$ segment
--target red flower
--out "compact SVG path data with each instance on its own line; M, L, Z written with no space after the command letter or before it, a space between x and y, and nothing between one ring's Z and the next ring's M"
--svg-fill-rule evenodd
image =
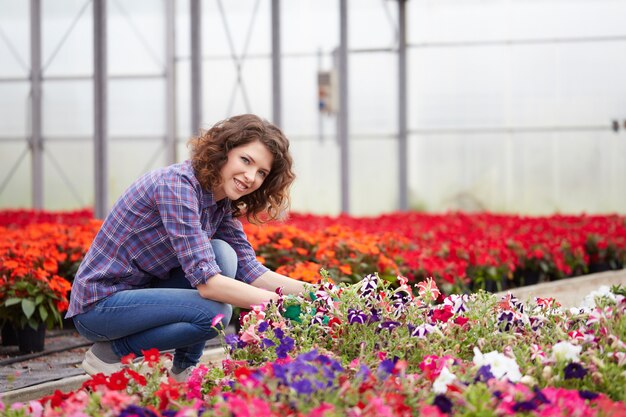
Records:
M129 381L127 377L125 376L123 371L118 371L120 372L113 373L109 378L106 385L109 389L114 390L122 390L126 389Z
M107 379L105 375L101 373L97 373L99 374L92 375L92 376L90 380L86 381L82 384L82 388L89 388L94 389L99 386L102 385L106 385L107 383Z
M160 354L159 350L155 348L153 348L146 350L142 350L142 353L144 357L144 359L148 364L152 366L159 362L160 358Z
M147 382L146 377L143 375L131 369L126 369L127 374L136 382L141 386L145 386Z
M129 354L122 357L121 359L121 363L124 364L131 364L134 360L136 357L137 356L133 353L129 353Z
M173 400L177 400L180 396L180 391L178 387L179 384L177 383L171 378L168 380L174 382L173 384L167 383L162 384L159 388L154 394L159 400L159 410L164 410L168 407L169 403Z
M55 408L61 406L65 400L73 396L73 393L64 393L57 389L52 395L41 398L40 403L45 405L49 400L51 408Z
M453 316L452 307L453 306L446 305L442 308L435 309L434 308L432 317L434 321L437 321L446 322Z
M466 317L460 316L456 318L455 317L454 323L459 325L462 326L468 322L470 320Z

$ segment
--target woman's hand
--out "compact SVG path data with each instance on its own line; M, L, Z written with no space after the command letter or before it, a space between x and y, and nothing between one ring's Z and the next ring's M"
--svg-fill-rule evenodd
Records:
M230 304L234 306L248 309L255 305L261 305L266 303L271 300L277 300L279 296L275 292L239 281L219 274L209 278L205 284L198 285L197 289L202 297L208 299Z

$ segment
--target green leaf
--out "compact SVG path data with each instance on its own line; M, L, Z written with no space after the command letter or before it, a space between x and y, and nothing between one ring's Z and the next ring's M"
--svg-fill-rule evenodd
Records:
M9 306L17 304L21 302L23 300L20 298L12 297L14 298L9 298L4 302L5 306Z
M32 300L28 299L23 299L22 302L22 309L25 315L28 319L30 319L34 312L36 307L35 303Z
M39 305L44 301L44 296L45 295L41 294L36 297L35 302L38 306Z
M48 316L48 312L45 307L45 306L40 304L38 308L40 317L42 321L46 321L46 320Z

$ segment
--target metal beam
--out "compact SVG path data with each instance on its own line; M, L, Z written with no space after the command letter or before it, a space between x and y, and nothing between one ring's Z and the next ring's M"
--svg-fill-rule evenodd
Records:
M407 71L406 48L406 0L398 0L398 100L398 148L399 202L399 210L403 211L408 210L408 168L407 119Z
M202 66L201 27L201 5L200 0L190 0L190 14L191 46L190 50L191 56L191 134L195 136L199 133L202 121Z
M108 123L107 104L108 104L107 83L107 0L93 1L94 53L94 167L95 193L95 217L102 219L108 214L108 131L107 127Z
M272 24L272 111L273 109L272 115L274 124L280 127L282 124L282 99L281 76L281 67L282 55L280 38L281 34L281 27L280 0L272 0L271 8Z
M43 179L43 151L42 128L42 85L41 62L41 0L31 0L30 4L31 60L30 78L31 86L31 135L30 140L32 183L32 207L36 209L43 209L44 202Z
M348 82L348 32L347 9L347 0L340 0L340 40L338 65L339 69L338 74L339 93L338 128L338 136L340 148L341 195L341 211L346 214L350 214L350 199L349 134Z
M176 129L176 59L175 36L175 15L176 13L175 0L165 0L165 27L166 25L165 54L166 63L165 66L165 82L166 86L165 109L164 108L166 121L165 134L165 140L164 145L165 149L166 163L171 164L175 163L177 158Z

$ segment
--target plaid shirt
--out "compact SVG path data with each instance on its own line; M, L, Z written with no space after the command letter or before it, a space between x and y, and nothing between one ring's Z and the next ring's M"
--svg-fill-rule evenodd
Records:
M222 239L232 246L238 257L237 279L249 284L269 269L258 262L254 251L247 239L240 222L232 217L230 200L215 201L211 192L204 191L194 174L190 161L185 162L150 172L135 181L113 206L80 266L73 283L69 308L66 317L70 317L88 310L100 300L118 291L149 287L153 279L166 279L171 269L181 266L193 287L206 282L208 278L220 273L210 241L211 238Z

